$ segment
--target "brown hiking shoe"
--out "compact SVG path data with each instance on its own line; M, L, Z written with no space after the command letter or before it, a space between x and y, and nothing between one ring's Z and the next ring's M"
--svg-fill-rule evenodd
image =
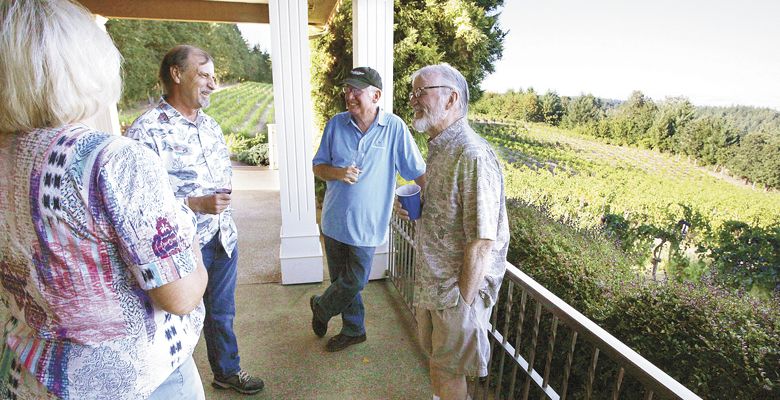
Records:
M367 337L365 334L355 337L339 334L329 340L326 345L326 351L331 352L336 352L344 349L352 345L364 342L366 341Z
M231 389L243 394L254 394L260 392L264 387L264 382L260 378L251 376L243 370L240 370L237 374L224 378L218 378L215 376L212 382L212 387L219 389Z

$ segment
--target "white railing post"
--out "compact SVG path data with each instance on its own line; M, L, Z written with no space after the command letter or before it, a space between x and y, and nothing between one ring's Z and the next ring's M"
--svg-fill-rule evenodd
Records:
M275 124L266 124L267 130L269 167L270 169L277 170L278 168L278 151L277 147L276 126Z

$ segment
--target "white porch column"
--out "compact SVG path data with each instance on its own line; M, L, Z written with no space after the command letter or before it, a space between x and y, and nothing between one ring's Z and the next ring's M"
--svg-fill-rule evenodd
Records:
M380 105L385 111L392 112L393 106L393 0L353 0L353 66L368 66L378 71L382 78L383 87ZM383 278L388 265L388 242L376 248L370 279L376 279Z
M323 268L322 251L319 239L319 228L316 222L316 211L314 189L314 179L311 162L313 155L313 113L310 83L310 55L307 28L308 17L307 0L272 0L268 3L272 45L272 64L276 134L278 145L281 211L282 217L280 259L283 285L323 281Z
M353 0L353 67L368 66L378 71L382 77L383 87L380 103L384 110L392 112L393 90L393 0Z
M120 127L117 106L116 102L102 107L98 113L87 120L84 123L94 129L101 131L118 135L120 134ZM95 22L105 33L106 30L105 25L108 19L102 16L93 14Z

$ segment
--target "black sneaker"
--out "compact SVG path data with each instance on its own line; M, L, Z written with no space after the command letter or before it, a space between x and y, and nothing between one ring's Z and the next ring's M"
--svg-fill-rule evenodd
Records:
M212 384L213 387L219 389L232 389L243 394L255 394L261 391L264 387L264 382L259 378L251 376L243 370L240 370L237 374L224 378L220 378L214 377Z
M312 313L312 328L315 334L316 335L321 338L324 337L327 332L327 322L323 322L318 319L316 315L315 306L315 301L317 297L316 295L310 297L310 306Z
M331 352L336 352L344 349L352 345L365 342L368 337L364 334L356 337L339 334L329 340L326 345L326 351Z

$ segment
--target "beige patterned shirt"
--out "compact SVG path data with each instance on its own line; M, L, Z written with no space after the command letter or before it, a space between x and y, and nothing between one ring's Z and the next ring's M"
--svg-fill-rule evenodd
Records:
M414 302L416 306L428 309L442 309L456 306L460 297L458 282L467 243L477 239L486 239L494 241L491 257L493 261L486 267L485 280L480 289L480 296L494 305L505 271L505 263L509 240L509 231L506 213L502 171L498 158L488 142L475 133L467 123L466 118L461 118L429 142L429 153L427 161L426 184L423 194L424 203L421 217L416 223L416 254L415 269L416 277Z

